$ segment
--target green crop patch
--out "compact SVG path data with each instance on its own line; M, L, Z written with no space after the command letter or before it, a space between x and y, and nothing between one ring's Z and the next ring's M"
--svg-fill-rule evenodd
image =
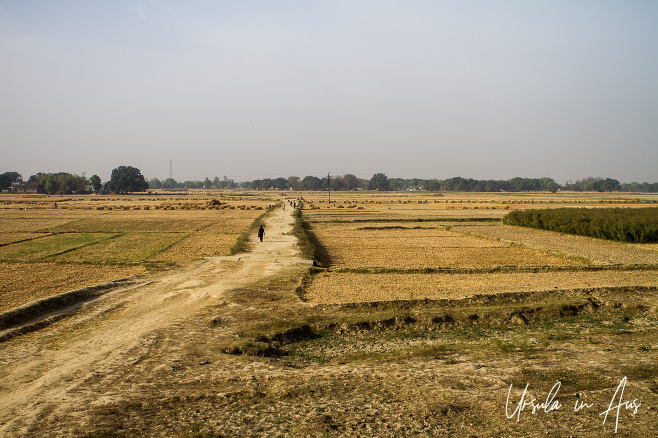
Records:
M70 252L72 250L79 248L108 239L111 235L99 233L63 233L25 241L19 242L0 247L0 260L11 261L35 261Z
M105 241L57 256L54 260L60 262L78 262L96 264L133 264L142 262L146 260L185 238L188 234L178 233L130 233L112 238Z

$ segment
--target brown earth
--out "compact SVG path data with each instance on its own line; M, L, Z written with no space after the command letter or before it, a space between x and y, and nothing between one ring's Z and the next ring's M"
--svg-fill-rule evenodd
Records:
M655 289L536 292L472 297L466 300L371 303L359 305L315 305L302 302L293 291L305 281L308 267L298 254L290 212L278 210L266 222L265 242L251 241L251 252L231 257L212 257L178 270L141 277L139 283L112 291L43 329L0 343L0 437L222 436L631 436L652 437L658 435L658 346L656 334L658 295ZM517 417L513 413L528 382L526 401L544 402L558 380L562 385L552 401L561 401L561 408L533 410L529 404ZM621 382L626 382L622 408L611 412L604 425L602 415ZM574 404L581 401L592 405L575 413Z

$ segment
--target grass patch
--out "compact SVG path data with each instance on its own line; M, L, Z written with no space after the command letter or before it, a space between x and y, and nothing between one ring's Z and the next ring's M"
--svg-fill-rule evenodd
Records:
M294 219L293 234L298 239L298 243L302 256L307 259L316 260L316 247L317 241L313 243L307 231L309 227L308 224L303 221L302 216L302 209L299 208L294 211L293 215Z
M58 255L115 237L114 235L101 233L61 233L40 238L8 245L0 248L0 259L8 261L35 261Z

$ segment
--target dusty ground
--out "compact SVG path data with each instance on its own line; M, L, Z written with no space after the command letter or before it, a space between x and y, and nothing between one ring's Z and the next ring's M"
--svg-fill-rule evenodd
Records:
M72 315L38 331L0 343L0 437L89 436L491 436L629 436L652 437L658 435L658 347L656 332L658 296L656 288L612 289L511 293L449 301L417 301L348 305L312 305L301 301L293 292L309 268L298 255L289 211L278 210L267 220L265 242L252 242L253 251L233 257L209 258L185 268L142 278L142 282L129 288L113 290ZM517 411L526 383L525 410ZM607 420L600 414L621 403L621 409L610 410ZM531 409L542 403L548 399L551 408ZM623 395L614 391L625 382Z

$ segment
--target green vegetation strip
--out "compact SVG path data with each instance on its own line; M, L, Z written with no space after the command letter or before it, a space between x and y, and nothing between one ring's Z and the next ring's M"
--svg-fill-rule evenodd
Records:
M636 208L630 209L612 208L608 209L560 208L561 209L513 211L507 214L503 220L503 224L535 228L572 234L630 243L658 243L658 208Z

